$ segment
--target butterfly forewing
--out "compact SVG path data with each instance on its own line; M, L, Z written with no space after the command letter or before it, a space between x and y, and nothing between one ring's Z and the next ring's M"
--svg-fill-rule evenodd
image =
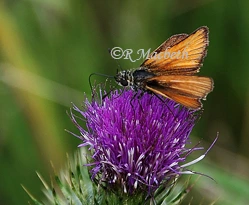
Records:
M199 71L200 66L201 67L203 59L206 55L208 43L208 27L201 27L191 34L190 35L184 34L175 35L163 43L160 47L156 49L148 59L144 61L144 62L141 66L141 68L160 75L168 75L173 74L178 75L193 74Z
M166 49L175 45L189 36L188 34L177 34L172 36L163 43L149 55L149 59L150 58L152 57L154 53L159 53L165 51Z

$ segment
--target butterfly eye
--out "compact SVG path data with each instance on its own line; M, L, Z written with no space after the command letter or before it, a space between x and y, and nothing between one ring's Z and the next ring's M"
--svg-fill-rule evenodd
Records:
M128 86L128 81L126 80L121 80L120 83L122 86Z

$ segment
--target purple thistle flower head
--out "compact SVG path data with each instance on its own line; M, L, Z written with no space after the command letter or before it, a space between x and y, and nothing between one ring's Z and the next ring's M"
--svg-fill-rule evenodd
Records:
M187 109L168 99L160 100L157 96L146 93L138 93L134 97L134 91L130 90L120 92L116 90L99 102L95 101L91 102L86 99L85 104L85 109L81 110L75 106L72 108L81 115L86 120L87 131L78 123L74 114L70 116L80 132L79 138L83 141L80 146L87 146L91 151L92 164L87 164L92 166L91 173L92 179L112 190L116 191L118 190L129 195L141 192L151 196L160 185L171 185L174 179L184 172L183 165L188 154L198 148L187 149L185 146L189 141L189 135L196 121L200 116L200 114L192 110ZM102 99L102 91L100 91L100 98Z

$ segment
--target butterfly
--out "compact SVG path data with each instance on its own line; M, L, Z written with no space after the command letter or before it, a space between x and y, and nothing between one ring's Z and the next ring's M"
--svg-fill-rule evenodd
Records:
M205 100L208 93L209 93L213 90L214 84L212 78L194 75L199 72L199 71L203 61L207 53L207 47L209 43L209 30L207 26L202 26L190 34L177 34L172 36L160 45L155 51L151 53L145 61L141 64L139 68L117 72L116 76L114 76L115 80L119 85L130 88L136 91L140 90L171 99L180 104L190 109L197 110L202 108L202 104L201 100Z

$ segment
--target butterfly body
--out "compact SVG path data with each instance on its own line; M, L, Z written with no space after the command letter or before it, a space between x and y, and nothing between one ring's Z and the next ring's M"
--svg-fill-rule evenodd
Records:
M133 70L121 71L117 73L115 77L114 77L116 82L121 86L125 87L129 87L134 90L136 91L140 89L144 90L146 85L146 80L155 76L155 74L149 72L143 69L136 69L138 70Z
M213 80L208 77L203 77L194 75L199 71L205 56L206 56L208 43L208 28L204 26L199 28L191 34L178 34L171 37L158 47L142 64L138 69L118 72L114 78L119 85L130 88L136 91L141 90L168 98L169 98L191 109L200 109L202 106L201 99L205 100L207 94L213 90ZM177 54L184 54L185 58L184 57Z

